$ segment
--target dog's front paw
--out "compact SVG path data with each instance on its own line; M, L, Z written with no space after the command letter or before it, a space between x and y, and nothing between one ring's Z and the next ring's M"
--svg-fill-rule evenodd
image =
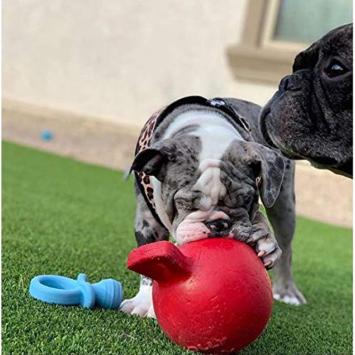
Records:
M240 240L241 241L246 242L250 239L252 231L252 229L251 225L243 224L239 223L235 225L234 225L231 231L231 233L236 240Z
M246 242L251 245L255 248L258 255L262 260L264 264L264 266L268 269L272 268L277 261L281 257L282 252L273 234L266 224L258 224L253 227L252 232L250 236Z
M141 286L139 291L136 296L130 299L126 299L121 303L120 310L126 313L134 315L138 315L144 317L156 318L153 306L152 297L152 287L147 285L148 286Z

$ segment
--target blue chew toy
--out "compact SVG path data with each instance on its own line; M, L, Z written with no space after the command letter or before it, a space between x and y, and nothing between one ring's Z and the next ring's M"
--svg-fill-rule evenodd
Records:
M122 301L123 292L121 283L113 279L106 279L94 284L88 283L86 274L80 273L76 280L67 277L55 275L42 275L34 277L31 281L29 291L32 297L44 302L62 305L80 305L85 308L92 308L96 306L108 309L114 309L119 307Z
M48 130L43 130L40 135L42 140L47 141L49 141L53 139L54 137L54 135L52 131Z

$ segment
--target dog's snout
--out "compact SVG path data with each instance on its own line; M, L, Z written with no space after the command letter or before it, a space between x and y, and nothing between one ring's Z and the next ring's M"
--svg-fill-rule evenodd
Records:
M288 75L286 76L280 81L279 88L280 91L283 92L288 91L286 90L290 88L291 76L292 75Z
M230 226L231 228L231 223L229 220L223 219L218 219L213 221L207 222L205 223L208 228L210 229L211 233L218 233L229 232Z

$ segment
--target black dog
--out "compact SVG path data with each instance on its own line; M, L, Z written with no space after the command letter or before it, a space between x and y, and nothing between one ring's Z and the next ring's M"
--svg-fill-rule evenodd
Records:
M263 136L270 145L279 148L285 156L294 159L307 159L316 167L329 169L336 173L352 177L352 129L353 125L352 120L352 63L353 59L352 48L352 23L338 28L330 32L296 57L293 66L293 74L287 76L281 80L278 90L262 111L260 118L260 125Z

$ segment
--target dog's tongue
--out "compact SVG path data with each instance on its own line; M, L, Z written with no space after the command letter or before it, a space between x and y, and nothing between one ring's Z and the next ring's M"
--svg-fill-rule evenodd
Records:
M203 222L193 222L184 220L178 227L176 231L176 239L179 245L180 245L193 241L201 239L207 238L210 232L210 231L207 227Z

